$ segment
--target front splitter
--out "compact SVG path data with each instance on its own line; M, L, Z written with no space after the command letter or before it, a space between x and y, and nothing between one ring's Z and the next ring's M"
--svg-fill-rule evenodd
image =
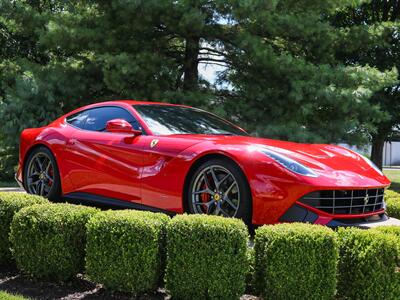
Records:
M374 221L367 221L355 222L350 224L342 222L339 220L333 220L327 224L327 226L332 227L356 227L364 229L377 228L375 227L386 226L400 226L400 220L395 218L384 215L380 220Z

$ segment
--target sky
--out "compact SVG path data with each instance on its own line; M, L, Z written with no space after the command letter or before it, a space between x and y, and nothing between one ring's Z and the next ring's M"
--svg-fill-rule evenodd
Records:
M199 74L206 80L213 84L215 81L217 77L218 72L220 72L226 69L227 68L219 65L211 64L200 63L198 68Z

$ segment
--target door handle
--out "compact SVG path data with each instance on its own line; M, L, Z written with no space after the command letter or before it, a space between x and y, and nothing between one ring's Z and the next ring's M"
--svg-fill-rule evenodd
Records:
M75 144L77 140L75 139L70 139L68 143L70 145L74 145Z

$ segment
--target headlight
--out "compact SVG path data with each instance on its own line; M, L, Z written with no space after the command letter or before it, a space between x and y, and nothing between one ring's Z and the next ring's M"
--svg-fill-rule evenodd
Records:
M268 149L260 149L262 153L266 154L268 156L274 160L287 169L293 172L304 176L313 177L318 177L318 176L314 171L309 168L286 156L270 150Z
M366 157L362 155L360 155L363 160L371 167L381 175L383 176L384 175L382 171L369 159Z

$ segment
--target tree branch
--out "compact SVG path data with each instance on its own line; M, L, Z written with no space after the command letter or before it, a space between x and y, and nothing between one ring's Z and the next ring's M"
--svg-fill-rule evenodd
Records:
M200 47L200 49L198 50L202 51L200 50L205 50L207 51L216 53L222 56L226 56L226 53L225 53L221 51L216 50L212 48L206 47Z
M199 64L211 65L215 65L223 67L227 67L227 64L218 63L214 62L199 62Z
M210 58L198 58L197 60L198 62L207 61L217 62L230 64L231 63L227 60L222 60Z

